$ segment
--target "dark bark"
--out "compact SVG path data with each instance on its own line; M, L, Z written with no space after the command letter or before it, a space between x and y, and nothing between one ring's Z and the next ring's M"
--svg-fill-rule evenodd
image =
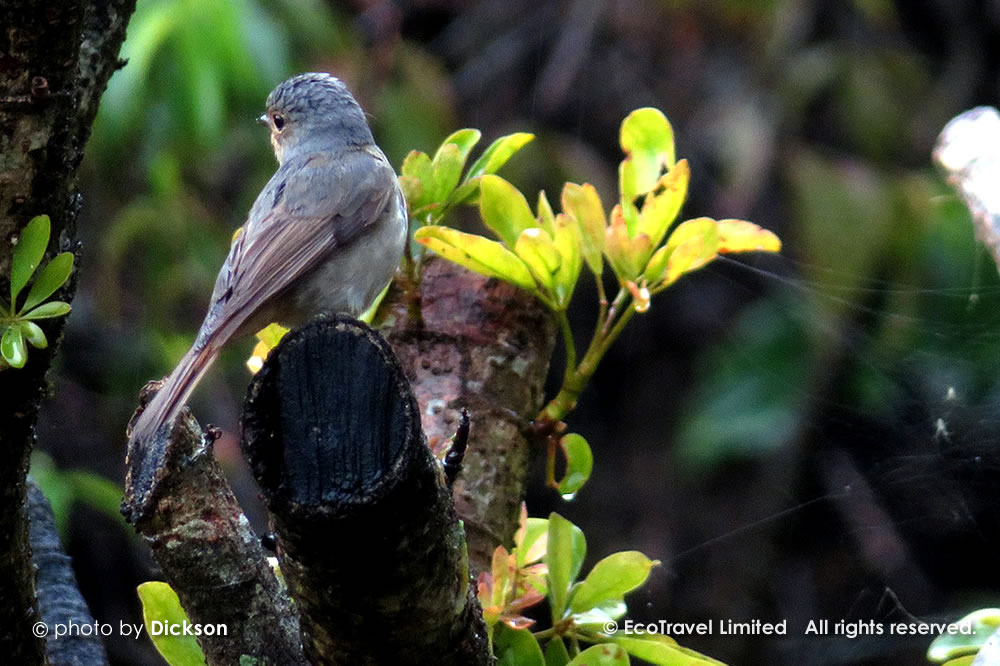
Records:
M26 223L36 214L48 214L52 221L51 252L74 249L75 224L79 201L75 177L101 94L116 64L127 21L134 8L134 0L106 0L92 3L37 0L11 0L0 6L0 133L0 294L6 294L13 244ZM64 321L56 318L42 323L51 345L44 351L32 349L25 369L0 371L0 595L0 651L10 663L28 664L44 662L44 643L30 631L39 618L34 592L25 504L25 480L39 405L47 389L46 376ZM58 296L67 301L72 297L72 284Z
M442 470L426 446L416 402L397 359L386 342L375 331L350 318L319 319L285 337L253 381L243 413L244 448L272 514L282 570L301 617L306 653L313 663L364 664L490 664L485 628L471 583L463 535Z
M69 556L63 551L50 505L40 489L29 479L28 483L27 500L30 525L30 539L34 561L37 571L36 585L38 602L41 618L49 632L46 638L46 649L49 663L58 666L101 666L108 663L101 635L96 630L86 635L78 631L59 637L54 634L56 625L81 627L95 624L94 620L85 601L79 592Z
M264 552L214 458L211 437L202 431L186 407L167 440L149 443L149 451L129 451L123 513L148 542L167 582L173 587L192 623L226 625L229 635L198 637L209 664L227 665L240 663L240 655L249 655L270 664L304 664L297 619L288 597L267 561ZM150 391L146 390L142 398L148 400Z
M444 260L430 259L426 264L417 295L408 295L394 288L380 310L381 329L388 337L408 376L419 404L423 428L433 448L456 433L461 408L468 408L472 423L462 471L454 485L454 500L467 532L471 568L475 572L488 570L496 545L511 545L534 451L525 435L526 427L542 406L544 384L555 340L555 325L547 310L530 295L506 283L477 275Z

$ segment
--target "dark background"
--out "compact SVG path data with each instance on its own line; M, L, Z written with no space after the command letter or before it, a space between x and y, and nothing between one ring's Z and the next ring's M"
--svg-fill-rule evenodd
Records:
M431 151L454 128L478 127L486 141L514 130L538 136L502 173L530 196L541 188L555 201L564 181L594 182L606 203L615 198L618 123L634 107L656 105L675 125L679 155L691 161L693 187L682 215L747 218L780 234L782 256L727 259L685 278L634 320L605 361L568 424L589 439L596 458L594 477L570 504L542 488L540 467L527 505L532 516L556 510L580 525L588 536L588 563L617 550L637 549L664 562L645 587L629 597L630 617L646 621L789 620L788 637L682 637L682 644L735 664L920 664L930 639L803 637L808 620L951 621L978 607L997 605L1000 385L997 381L1000 298L996 267L974 239L969 216L929 161L934 139L949 118L977 104L996 105L1000 91L1000 2L964 0L442 0L328 3L321 0L140 0L124 49L130 63L112 79L84 162L81 281L38 435L43 453L32 464L57 508L84 593L100 622L140 621L134 585L157 576L143 547L114 515L126 447L123 431L143 382L167 373L193 339L231 235L274 166L264 130L254 123L270 87L299 70L328 70L345 79L370 115L376 136L397 169L408 149ZM245 385L249 342L229 353L202 384L192 404L200 418L226 430L217 448L254 520L261 520L233 436ZM158 663L145 638L108 642L115 663ZM570 312L577 331L588 334L597 305L585 279ZM93 471L108 482L97 486L75 470Z

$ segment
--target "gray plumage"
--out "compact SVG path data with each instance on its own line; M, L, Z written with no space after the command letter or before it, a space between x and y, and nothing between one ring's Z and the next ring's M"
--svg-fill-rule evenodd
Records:
M326 73L301 74L280 84L268 97L266 118L279 167L259 195L218 276L207 313L193 345L131 427L130 440L143 442L171 423L222 346L234 338L252 333L273 321L292 327L318 314L340 312L356 316L367 309L395 272L408 234L405 203L394 172L381 150L375 144L363 112L342 82Z

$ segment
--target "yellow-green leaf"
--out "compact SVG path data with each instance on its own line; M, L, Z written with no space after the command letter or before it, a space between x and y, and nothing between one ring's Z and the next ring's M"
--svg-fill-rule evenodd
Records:
M652 246L649 237L642 233L630 239L620 204L616 205L612 211L610 224L605 231L604 248L604 253L621 283L634 279L642 273L651 254Z
M430 157L425 153L413 150L405 158L401 168L400 185L406 199L411 212L425 205L431 201L431 194L434 185L433 180L434 171Z
M684 274L699 269L712 260L717 254L719 240L716 221L705 217L686 221L679 225L669 237L665 247L670 251L662 284L664 286L671 284Z
M553 240L562 260L555 277L554 289L557 303L561 308L565 308L571 300L583 261L581 252L582 236L580 228L576 221L564 213L560 213L554 220L554 231Z
M183 635L182 629L189 620L174 590L165 582L152 581L138 585L137 592L143 607L143 617L147 633L162 656L172 666L202 666L206 664L204 655L193 634Z
M514 246L515 253L527 266L538 283L551 292L554 286L553 274L559 269L562 260L560 254L548 233L538 227L531 227L521 232Z
M733 219L725 219L717 221L718 239L718 253L731 253L756 251L779 252L781 248L781 241L774 233L748 221Z
M656 187L646 198L643 204L638 224L638 232L648 235L654 248L661 243L669 227L676 218L686 198L690 176L688 161L681 159L668 172L661 177Z
M574 591L570 604L571 611L575 614L584 612L606 603L621 600L625 594L644 584L653 566L659 565L659 561L651 560L639 551L626 551L612 554L597 562L585 579Z
M455 132L444 140L432 160L434 187L434 191L430 198L430 203L438 202L443 205L458 183L469 154L481 137L479 130L473 129L463 129Z
M469 234L441 226L425 226L416 231L414 239L445 258L480 274L501 279L529 291L536 291L536 285L530 271L521 259L499 243L473 234Z
M571 499L587 481L591 474L593 466L593 455L587 440L580 435L571 432L560 439L559 444L566 459L566 469L563 478L559 481L558 490L564 499Z
M671 168L675 161L675 151L673 130L668 120L659 109L648 107L635 110L626 117L622 123L620 133L620 144L626 156L620 169L620 188L622 200L631 202L638 196L651 190L657 183L664 167Z
M554 237L555 233L554 228L554 223L555 217L552 209L544 190L540 190L538 198L536 219L539 226Z
M596 189L590 184L579 185L567 182L562 191L561 203L563 212L570 216L579 226L581 233L582 251L583 257L594 274L600 276L603 268L602 254L604 246L606 221L604 209Z
M610 637L614 642L622 647L631 655L657 666L724 666L723 662L719 661L678 645L676 641L670 637L662 634L627 634L620 632Z
M616 645L607 643L603 643L591 647L581 652L566 665L569 666L628 666L630 663L627 653L623 647Z
M480 181L480 214L485 224L510 248L514 248L518 238L525 229L536 227L536 222L524 196L517 188L499 176L485 174Z
M449 199L449 205L457 205L473 199L480 185L480 180L483 175L496 173L513 155L534 138L534 134L526 133L516 133L497 138L470 167L461 185L454 191Z

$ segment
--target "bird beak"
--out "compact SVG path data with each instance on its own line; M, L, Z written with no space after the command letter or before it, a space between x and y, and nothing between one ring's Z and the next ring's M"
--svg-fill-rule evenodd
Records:
M257 118L257 122L262 125L267 126L268 124L268 118L266 113L261 115L261 116Z

